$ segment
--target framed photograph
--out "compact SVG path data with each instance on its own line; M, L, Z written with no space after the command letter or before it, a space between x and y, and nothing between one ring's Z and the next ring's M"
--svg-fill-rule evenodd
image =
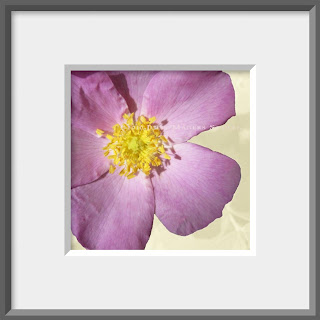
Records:
M71 216L66 214L66 225L71 224L72 236L71 249L68 245L65 251L82 249L99 250L126 250L120 254L127 255L127 250L166 250L159 254L182 255L213 255L254 254L255 239L250 238L250 199L255 199L254 195L250 196L250 137L255 135L254 126L250 134L250 80L254 81L254 66L247 66L252 70L228 71L215 70L216 66L163 66L134 66L66 66L66 109L69 126L66 130L71 136L66 146L66 172L72 173L67 178L67 183L66 204L71 201L70 208ZM170 167L178 171L168 176ZM75 254L88 254L88 252L71 252ZM106 195L101 189L108 190Z
M316 183L317 94L319 87L319 69L316 62L319 49L319 1L284 0L273 4L266 1L206 1L199 3L128 1L66 1L59 3L52 0L16 1L1 1L2 43L1 103L3 180L1 222L2 239L1 254L1 318L73 318L203 316L219 318L251 316L255 318L284 316L314 319L319 317L317 268L319 255L316 213L317 205Z

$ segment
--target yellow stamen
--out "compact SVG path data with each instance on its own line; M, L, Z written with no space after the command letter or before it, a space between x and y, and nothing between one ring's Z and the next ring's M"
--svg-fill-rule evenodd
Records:
M113 129L115 133L117 133L121 130L121 126L118 124L117 124L113 126Z
M102 136L102 135L104 132L104 131L100 129L96 129L96 131L97 135Z
M147 121L145 117L144 116L140 116L140 120L142 123L146 123Z
M132 124L133 126L133 119L134 113L130 114L129 118L127 120L127 124L131 126Z
M161 134L161 130L152 124L156 121L156 117L147 118L141 115L134 121L134 113L130 114L124 114L123 117L126 121L126 123L113 125L113 134L106 134L106 136L110 141L107 145L103 147L104 155L111 159L113 163L110 166L109 171L111 174L115 171L116 167L123 167L119 174L125 176L129 179L136 177L137 172L140 171L147 175L149 175L153 167L161 166L163 158L170 160L170 156L166 152L163 143L168 143L168 140ZM102 135L104 132L98 128L96 133ZM163 157L162 160L158 157L160 153Z
M127 178L130 179L134 178L136 176L134 175L136 174L132 173L128 175Z
M113 138L113 136L109 134L108 134L106 136L111 142Z
M161 134L160 138L161 140L167 144L168 144L168 140L163 136Z
M168 154L164 153L163 152L163 157L166 159L170 160L171 158Z
M162 145L158 148L161 154L165 153L165 150L163 145Z
M154 117L153 117L149 119L149 123L151 124L151 123L155 122L156 118Z

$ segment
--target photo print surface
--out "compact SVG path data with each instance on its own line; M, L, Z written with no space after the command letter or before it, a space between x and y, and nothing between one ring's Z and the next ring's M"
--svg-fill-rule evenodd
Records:
M215 71L72 71L71 76L71 221L72 250L250 250L250 245L250 77L248 71L227 72Z

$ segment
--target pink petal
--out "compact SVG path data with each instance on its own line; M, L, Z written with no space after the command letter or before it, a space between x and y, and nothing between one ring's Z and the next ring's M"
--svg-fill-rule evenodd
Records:
M82 130L77 128L72 128L71 143L71 184L72 188L81 185L89 183L97 179L109 169L109 165L110 161L104 155L104 151L101 149L108 143L107 139L93 135Z
M185 236L205 227L217 218L221 217L223 208L232 198L238 186L240 179L240 168L236 161L228 157L200 146L190 143L182 143L174 146L175 154L171 156L170 164L161 172L153 174L152 181L155 196L156 214L168 230L176 234Z
M81 245L88 249L104 250L111 249L144 249L150 235L153 221L154 211L154 197L151 182L144 174L140 174L136 177L129 180L125 177L121 177L117 170L112 174L107 174L96 181L92 183L72 189L72 195L71 210L72 220L71 225L73 234L76 236Z
M80 72L74 72L72 75L71 93L72 105L72 126L76 127L93 134L95 133L96 129L100 129L109 133L113 131L111 126L123 122L122 115L128 110L126 102L118 92L114 86L108 75L104 72L98 72L90 74L84 73L82 78Z
M146 88L150 81L157 72L155 71L113 71L108 73L116 88L126 101L128 106L131 113L134 112L137 118L140 114L142 101L144 92Z
M187 71L173 72L167 71L156 74L151 80L144 94L141 113L148 117L156 117L158 123L164 131L165 135L170 138L172 142L179 143L184 142L203 131L223 124L231 117L235 115L235 94L230 77L226 73L215 71Z

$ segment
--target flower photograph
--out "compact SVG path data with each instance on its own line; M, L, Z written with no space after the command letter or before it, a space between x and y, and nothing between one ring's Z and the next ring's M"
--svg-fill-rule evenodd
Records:
M240 249L247 249L249 221L247 205L249 198L248 170L249 142L248 112L238 114L238 101L245 105L235 85L245 90L245 78L239 73L234 75L234 80L227 72L219 71L72 71L71 76L71 229L75 245L73 249L102 250L117 250L176 249L169 244L185 242L185 249L198 249L205 248L207 239L214 243L230 243L226 236L233 236L232 247L238 245Z

